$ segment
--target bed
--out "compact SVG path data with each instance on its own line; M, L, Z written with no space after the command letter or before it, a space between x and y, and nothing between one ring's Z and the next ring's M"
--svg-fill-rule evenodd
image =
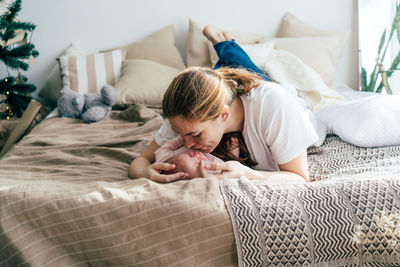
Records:
M220 181L213 178L200 178L166 184L155 183L146 178L130 179L127 174L128 164L144 150L163 121L158 104L164 84L155 88L155 84L142 85L143 80L126 75L130 69L143 70L157 67L160 75L173 76L181 67L182 61L174 61L166 68L138 59L128 68L123 61L119 86L119 103L104 119L97 123L85 124L79 119L53 116L45 119L7 153L0 161L0 266L268 266L272 265L307 266L398 266L400 262L399 236L397 232L384 233L379 220L387 218L397 223L389 214L400 214L400 146L362 148L344 142L335 134L329 132L321 146L308 148L308 156L311 184L283 184L260 181L250 181L245 177ZM321 78L309 80L313 90L307 89L292 75L286 73L285 82L294 83L304 89L300 93L313 109L339 100L337 93L321 82ZM153 46L157 34L129 49L149 48L149 43ZM126 82L141 86L133 92L123 89ZM242 42L259 42L256 36L247 36ZM273 68L278 69L280 55L276 54ZM165 60L164 65L172 60L151 55L153 60ZM165 53L166 45L163 41L163 53L171 57L174 53ZM201 58L191 57L192 63L197 64ZM334 38L344 38L345 33L341 33ZM328 74L324 83L328 83L331 78ZM46 90L52 90L50 81ZM192 31L196 23L191 22ZM319 101L314 97L317 92Z
M237 235L271 227L269 237L277 243L265 245L262 249L278 247L276 238L282 236L282 230L290 226L299 227L288 222L287 226L272 232L278 222L296 218L296 214L304 219L303 234L310 234L306 240L322 241L318 233L324 233L325 228L336 232L325 232L331 239L324 249L308 244L297 245L298 250L307 249L310 254L292 264L297 265L330 263L336 265L341 262L357 264L364 261L376 262L386 266L398 263L399 251L394 249L372 250L352 242L356 224L372 225L374 216L384 211L395 212L400 208L399 199L400 147L370 148L359 148L343 142L335 135L330 135L321 147L311 147L308 152L312 184L301 186L272 185L261 182L251 182L243 178L220 182L215 179L196 179L168 184L158 184L144 178L133 180L127 178L127 168L131 160L141 153L163 121L158 111L139 105L135 105L122 111L112 111L106 119L94 124L84 124L78 119L53 117L43 121L27 136L0 160L1 220L0 246L1 266L78 266L82 265L143 266L166 266L170 265L193 266L234 266L238 264L237 250L244 266L256 266L247 260L258 258L254 250L256 242L264 243L256 234L253 239L242 238ZM261 218L257 223L265 223L265 228L251 228L253 222L238 222L247 218ZM269 264L285 264L285 260L279 260L277 252ZM296 255L298 251L290 252L290 244L287 248L281 244L282 251L287 251L286 255ZM386 243L384 239L373 239L378 248ZM335 212L345 201L352 202L353 206L342 206L341 212ZM318 203L323 206L313 213L311 208ZM324 220L324 229L313 229ZM357 188L365 194L358 194L348 188ZM242 211L240 203L247 206ZM280 214L281 208L288 214ZM276 250L268 250L267 256ZM252 189L261 191L252 194ZM362 208L363 200L367 210ZM335 228L340 223L341 228Z

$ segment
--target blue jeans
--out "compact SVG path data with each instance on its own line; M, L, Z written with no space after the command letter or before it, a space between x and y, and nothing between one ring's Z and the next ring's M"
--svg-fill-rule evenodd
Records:
M242 68L255 73L263 79L267 81L271 80L267 75L254 64L244 50L232 39L231 41L223 41L215 44L214 47L219 58L219 59L213 69L217 69L221 67Z

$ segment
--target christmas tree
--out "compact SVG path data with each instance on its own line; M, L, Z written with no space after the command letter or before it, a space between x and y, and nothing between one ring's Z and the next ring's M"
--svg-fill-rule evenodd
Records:
M35 91L36 87L32 84L27 84L27 78L21 74L21 71L25 71L29 68L29 64L24 61L28 60L32 62L34 58L38 56L38 52L28 38L28 34L34 30L36 26L29 22L19 22L16 18L18 13L21 9L21 0L0 0L0 67L6 69L0 73L7 73L4 77L0 77L0 119L9 119L15 117L20 117L32 98L31 93ZM12 73L17 74L12 76Z

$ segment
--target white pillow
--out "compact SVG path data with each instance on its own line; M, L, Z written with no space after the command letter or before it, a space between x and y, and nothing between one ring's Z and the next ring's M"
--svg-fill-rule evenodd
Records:
M123 49L118 49L112 51L87 55L73 56L60 56L59 61L62 77L63 87L68 87L82 94L96 92L100 90L105 84L113 85L119 79L122 61L126 58L126 51Z
M250 44L240 44L240 46L246 53L248 55L255 65L261 69L265 64L269 57L270 53L273 49L274 45L274 41L273 40L271 41L262 43ZM214 66L218 60L218 56L211 42L208 42L208 46L210 55L210 59L212 63L212 66Z
M316 119L325 126L327 130L331 130L344 141L362 147L372 147L385 146L400 145L400 96L390 95L376 95L366 97L338 105L333 105L320 110L315 113Z
M274 80L284 84L289 84L295 87L301 96L304 98L311 110L317 110L329 104L335 103L338 101L343 101L344 97L327 86L316 71L307 65L300 59L294 55L284 50L272 50L261 69L265 72Z

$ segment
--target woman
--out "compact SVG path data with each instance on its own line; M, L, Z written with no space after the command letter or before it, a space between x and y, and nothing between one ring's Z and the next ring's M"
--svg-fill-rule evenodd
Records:
M316 141L318 137L312 125L308 111L303 108L294 96L281 86L270 81L251 61L242 49L225 33L208 26L202 32L213 44L219 56L219 60L214 69L195 67L189 68L181 72L172 82L164 95L163 104L163 112L167 119L155 136L152 142L139 157L132 161L129 168L129 177L134 178L145 177L158 182L169 182L187 177L187 173L162 174L163 170L170 173L176 166L166 163L155 163L155 152L166 140L174 138L177 134L183 136L186 147L200 150L207 153L212 152L222 139L223 134L233 132L241 132L251 156L259 164L252 169L235 161L229 161L213 165L211 169L222 173L214 176L221 179L245 176L249 179L276 180L308 181L308 170L306 149ZM199 172L204 177L208 176L203 164L199 164Z

